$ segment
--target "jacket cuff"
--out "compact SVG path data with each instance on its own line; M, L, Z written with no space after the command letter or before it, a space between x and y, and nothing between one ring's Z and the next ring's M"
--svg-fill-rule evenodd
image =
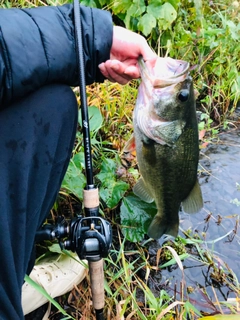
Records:
M111 14L109 12L98 9L81 6L81 15L82 23L83 41L84 55L86 75L86 83L90 84L94 82L103 82L105 78L100 71L98 67L100 63L104 62L110 58L110 52L112 44L113 30L113 26Z

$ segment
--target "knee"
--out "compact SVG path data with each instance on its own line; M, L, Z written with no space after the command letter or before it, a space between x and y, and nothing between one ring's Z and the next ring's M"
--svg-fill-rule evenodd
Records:
M78 116L78 107L76 97L74 93L70 87L66 85L62 84L53 84L41 88L37 93L38 96L41 102L42 111L45 115L45 120L47 117L51 121L62 123L66 126L69 125L70 127L76 123Z
M69 86L62 84L53 84L53 85L42 88L47 91L43 94L46 95L50 100L51 107L57 114L61 113L65 115L68 113L71 114L75 114L77 111L77 102L75 94Z

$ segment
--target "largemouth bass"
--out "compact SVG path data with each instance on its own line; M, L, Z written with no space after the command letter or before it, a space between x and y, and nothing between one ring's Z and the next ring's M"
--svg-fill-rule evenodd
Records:
M203 205L202 195L197 178L197 172L199 156L198 124L196 114L194 91L192 79L189 74L189 64L184 61L167 58L158 58L154 68L149 70L142 59L138 60L142 79L139 90L133 117L134 131L134 139L127 146L135 144L137 159L141 177L133 189L134 193L146 202L155 201L158 211L148 229L148 236L157 240L163 235L177 236L179 227L179 214L180 204L186 213L194 213L199 211Z

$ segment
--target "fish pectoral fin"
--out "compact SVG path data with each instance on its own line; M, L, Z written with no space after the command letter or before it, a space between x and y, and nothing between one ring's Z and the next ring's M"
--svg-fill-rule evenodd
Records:
M189 213L189 214L198 212L203 206L203 202L201 189L199 184L198 180L197 180L193 188L187 198L183 201L182 202L182 206L185 213Z
M154 139L157 143L164 144L161 141L170 146L174 144L178 139L181 135L186 124L185 121L175 120L173 121L165 122L161 122L159 121L157 125L152 129L152 133L154 137Z
M130 138L126 143L123 150L123 153L131 153L135 151L136 150L135 137L133 133Z
M134 194L138 196L139 198L148 203L150 203L154 201L154 198L150 195L148 190L147 189L145 184L143 178L140 178L134 186L133 189Z

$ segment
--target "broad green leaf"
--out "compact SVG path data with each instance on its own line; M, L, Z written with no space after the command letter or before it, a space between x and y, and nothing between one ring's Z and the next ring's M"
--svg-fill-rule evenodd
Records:
M138 32L138 23L139 19L134 17L131 17L129 23L129 29L135 32Z
M116 14L122 13L126 13L129 8L132 4L132 0L120 0L118 1L113 1L112 5L112 9L114 13L114 14L118 15Z
M116 166L116 162L113 160L112 159L104 158L101 164L100 172L104 174L108 173L114 176L115 176ZM100 176L100 175L101 174L97 175Z
M98 131L101 127L103 122L103 118L101 113L99 109L100 108L94 107L96 106L92 106L88 108L88 112L89 120L90 131L94 132ZM79 110L79 114L78 121L80 126L82 126L82 117L81 110Z
M82 172L83 166L82 160L83 162L83 153L79 153L75 155L74 155L69 164L67 171L63 180L62 185L61 187L65 189L70 193L74 194L75 195L81 200L83 199L83 190L85 186L86 182L86 178Z
M52 244L49 248L48 246L49 251L56 253L62 254L62 250L59 244L57 243Z
M84 152L80 152L76 154L72 157L71 161L75 167L79 168L81 171L84 167L85 169L85 161Z
M164 2L166 0L151 0L149 1L148 2L148 6L152 5L156 7L159 6L161 6Z
M140 16L143 12L145 12L146 7L145 5L145 1L143 0L133 0L132 4L128 10L129 11L131 12L132 16L136 17Z
M101 184L99 192L101 199L105 202L109 209L110 208L114 208L120 201L129 187L129 186L126 182L119 180L117 180L116 173L115 174L117 165L115 160L105 158L102 162L100 170L100 173L96 176L101 182Z
M90 7L97 8L97 5L95 1L93 0L83 0L81 1L81 5L82 5Z
M145 6L144 0L136 0L132 2L132 4L127 11L127 15L131 16L136 17L140 16L143 12L145 12L146 7Z
M169 3L177 10L181 2L180 0L168 0ZM154 0L157 1L159 0Z
M162 8L163 4L160 4L159 1L153 1L155 2L150 2L148 6L147 7L147 13L152 14L150 15L154 16L157 20L161 14L162 10Z
M148 8L148 13L150 9L150 11L153 15L155 11L155 16L158 22L159 27L164 30L165 30L175 21L177 17L177 13L173 6L169 3L164 3L163 5L159 7L157 11L157 15L156 16L156 12L153 7L152 9Z
M123 201L121 205L120 212L122 231L124 235L129 241L134 242L138 242L142 240L153 217L157 212L155 203L147 203L142 201L141 199L134 195L130 195L123 198Z
M122 181L118 181L108 180L108 183L105 184L100 187L100 196L103 201L107 204L108 208L112 208L116 207L124 195L127 190L128 190L129 186L126 182Z
M98 0L101 6L101 8L105 5L107 4L107 0Z
M131 29L131 24L132 18L141 16L145 11L146 7L145 6L144 0L135 0L127 11L126 16L124 20L126 27L126 28Z
M146 36L148 36L151 32L154 27L156 27L156 19L153 15L149 13L146 13L141 17L139 19L138 27L141 32Z

